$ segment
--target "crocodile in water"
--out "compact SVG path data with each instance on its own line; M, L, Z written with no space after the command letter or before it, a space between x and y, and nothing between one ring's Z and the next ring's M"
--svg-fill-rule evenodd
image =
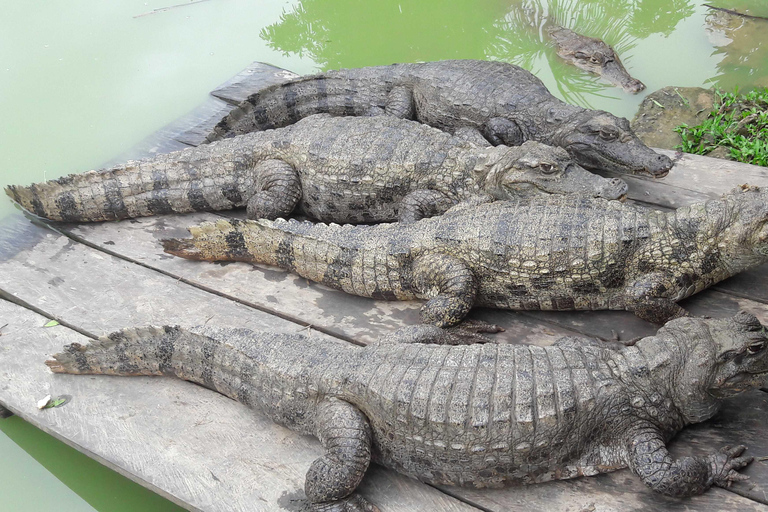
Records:
M585 338L563 338L551 346L481 344L453 346L423 344L444 338L434 326L419 326L389 335L382 343L365 348L297 335L253 332L244 329L157 327L125 329L85 345L71 344L47 363L54 372L119 375L174 375L207 386L266 414L269 418L298 432L316 436L327 452L310 466L304 486L313 512L347 512L379 510L354 492L372 460L429 484L495 487L510 482L535 483L601 473L627 467L655 491L674 496L690 496L746 478L737 472L753 459L741 455L746 447L725 448L702 457L672 458L664 444L684 426L706 420L717 412L723 399L763 384L768 367L766 330L753 315L742 312L727 320L684 318L672 320L655 335L617 351Z
M428 299L421 312L423 321L441 326L457 324L474 305L519 310L627 310L656 324L687 313L676 302L743 270L768 261L768 192L745 186L713 200L663 212L612 201L555 196L454 207L443 215L405 225L343 226L291 221L221 221L190 228L193 238L164 240L166 251L190 259L217 261L232 260L276 265L333 288L364 297L405 300Z
M75 174L38 184L6 187L6 193L24 208L43 218L71 222L113 220L174 212L211 211L247 206L249 219L287 217L296 208L315 219L331 222L367 222L412 220L441 213L453 205L476 196L489 200L543 193L586 195L618 200L628 189L622 180L601 178L576 165L564 150L532 141L517 147L478 146L423 124L388 116L368 117L333 117L321 113L284 128L254 133L97 171Z
M578 163L588 169L601 169L625 173L642 173L663 177L672 166L672 160L646 147L631 130L628 121L604 111L586 109L565 103L551 95L542 82L528 71L508 63L471 60L454 60L339 70L301 78L269 87L251 95L220 122L207 139L213 140L259 130L285 126L313 113L326 112L336 115L367 115L384 112L398 117L411 118L453 133L462 128L464 136L497 144L518 145L527 139L565 148Z
M623 88L626 92L637 93L645 89L645 85L641 81L630 76L624 67L615 51L602 40L581 35L569 29L556 25L549 25L546 30L554 44L558 55L565 60L579 68L598 75L615 85Z

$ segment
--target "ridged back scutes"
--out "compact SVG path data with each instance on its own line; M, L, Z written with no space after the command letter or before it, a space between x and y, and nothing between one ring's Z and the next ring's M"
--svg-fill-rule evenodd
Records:
M595 382L608 378L609 373L605 361L593 361L584 353L570 347L485 344L456 347L424 345L409 345L367 348L349 388L350 399L369 416L381 443L396 445L407 451L421 450L447 460L458 460L462 457L491 457L510 466L539 461L546 465L549 452L554 458L571 456L579 447L578 436L584 436L583 425L574 424L574 418L589 415L596 405Z

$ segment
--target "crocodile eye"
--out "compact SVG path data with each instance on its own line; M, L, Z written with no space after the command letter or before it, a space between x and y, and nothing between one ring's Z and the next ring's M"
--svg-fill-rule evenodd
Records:
M615 140L618 136L618 132L612 129L611 129L604 128L600 130L600 137L606 141L610 141Z
M578 59L585 60L591 58L587 54L583 52L577 51L576 53L575 51L574 57Z
M557 171L557 167L551 164L547 163L541 163L539 166L540 171L544 174L552 174L556 172Z
M766 345L766 341L757 341L759 342L754 342L749 345L748 344L747 351L751 354L756 354L760 352L765 349Z

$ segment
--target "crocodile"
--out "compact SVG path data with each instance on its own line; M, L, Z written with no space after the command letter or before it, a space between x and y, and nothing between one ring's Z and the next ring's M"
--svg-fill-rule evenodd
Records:
M630 76L624 67L615 51L602 40L585 36L563 27L552 24L545 29L554 44L558 55L563 59L581 69L598 75L615 85L621 87L627 92L635 94L645 89L645 85L641 81Z
M443 61L337 70L296 79L266 88L251 95L225 117L206 138L210 141L253 131L285 126L313 113L326 112L336 115L368 115L385 113L399 117L414 119L452 133L463 128L462 136L495 144L518 145L527 139L565 148L576 162L588 169L600 169L624 173L643 173L658 177L666 175L674 163L668 158L651 150L633 133L627 120L603 111L586 109L565 103L553 96L539 79L526 70L508 63L472 60Z
M531 141L515 147L482 147L423 124L391 117L333 117L327 114L318 114L281 129L258 132L96 171L75 174L25 187L7 186L6 193L21 206L42 218L72 222L114 220L164 213L223 210L246 206L248 218L287 218L295 209L323 222L378 222L400 220L409 221L441 213L455 204L479 195L488 200L539 194L581 194L609 199L623 199L628 187L621 179L607 179L591 173L574 163L563 149Z
M665 213L615 201L563 196L538 197L473 205L460 204L439 216L404 225L344 226L292 221L251 221L223 220L189 228L193 238L163 240L166 252L189 259L262 263L278 266L330 287L360 296L394 300L428 299L421 310L422 321L440 326L456 325L474 305L519 310L628 310L645 320L659 324L687 313L677 302L739 272L768 261L768 191L744 185L721 197Z
M768 371L768 340L765 329L753 315L741 312L729 319L680 318L670 321L655 334L618 350L587 338L565 337L550 346L491 344L428 344L447 340L436 326L417 326L385 335L380 343L364 347L294 334L280 334L207 326L187 330L174 326L123 329L83 345L73 343L45 363L57 373L121 375L172 375L204 385L265 414L274 421L300 433L317 436L326 453L312 463L305 480L305 492L314 512L375 511L379 509L354 492L372 461L430 484L496 487L509 483L534 483L592 475L627 467L655 492L681 497L702 493L712 486L725 486L748 477L737 472L753 460L743 455L744 447L725 448L702 457L672 458L665 443L684 427L713 417L724 399L763 384Z

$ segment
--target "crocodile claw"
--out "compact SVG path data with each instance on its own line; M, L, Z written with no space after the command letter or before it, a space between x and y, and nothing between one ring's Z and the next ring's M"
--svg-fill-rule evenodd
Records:
M709 458L713 479L713 484L720 487L729 488L733 482L749 480L749 476L738 473L738 471L744 468L754 460L754 457L748 456L741 456L743 452L747 449L745 445L739 445L734 447L726 446L721 449L718 453L712 454Z
M308 512L381 512L379 508L369 502L359 494L353 494L342 499L331 502L315 503L311 503L305 510Z

